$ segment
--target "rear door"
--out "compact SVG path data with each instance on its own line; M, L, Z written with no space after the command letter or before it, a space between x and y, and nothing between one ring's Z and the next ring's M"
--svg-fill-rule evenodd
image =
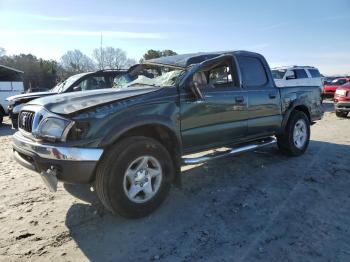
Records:
M199 100L195 100L189 91L183 90L181 96L181 129L184 149L188 152L228 144L246 135L247 129L247 92L240 87L237 75L236 65L232 63L232 55L230 62L224 61L221 63L214 63L213 67L206 66L205 71L197 72L205 74L207 84L203 85L200 89L205 99Z
M279 129L282 120L281 111L281 107L279 90L274 85L270 74L266 71L268 68L266 61L259 56L247 56L241 55L237 57L241 71L243 87L247 90L248 94L248 136L251 137L268 135L275 132Z

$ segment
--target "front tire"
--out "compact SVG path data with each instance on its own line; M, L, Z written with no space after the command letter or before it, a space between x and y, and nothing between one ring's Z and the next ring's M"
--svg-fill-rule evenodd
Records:
M310 138L310 123L308 118L304 112L298 111L292 111L291 115L287 124L285 134L277 136L277 141L280 151L284 154L291 156L299 156L303 154L306 150L308 146Z
M346 118L348 114L348 112L336 111L336 116L342 118Z
M118 143L106 153L97 168L95 185L97 194L104 206L113 213L117 213L125 217L132 218L144 217L152 212L161 204L168 194L170 187L170 181L174 174L174 167L173 162L169 153L164 146L154 139L146 137L130 137L124 139Z

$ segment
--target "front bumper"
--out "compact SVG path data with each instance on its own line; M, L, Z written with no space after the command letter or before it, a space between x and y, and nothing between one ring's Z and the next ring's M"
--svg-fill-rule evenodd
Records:
M322 95L321 93L322 98L333 98L335 94L335 90L333 91L323 91Z
M27 168L35 171L41 173L53 168L57 171L57 180L70 183L90 183L93 179L96 166L103 153L103 149L99 148L83 148L71 147L57 146L53 144L42 144L25 137L21 132L16 132L13 137L13 142L12 142L14 157L18 163Z
M338 101L340 102L334 103L335 107L335 110L338 111L346 112L350 112L350 101L345 101L347 102Z

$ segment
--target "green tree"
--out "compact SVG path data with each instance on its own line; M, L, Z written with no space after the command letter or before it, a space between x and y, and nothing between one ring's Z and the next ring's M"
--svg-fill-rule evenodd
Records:
M140 61L143 62L141 61L157 58L167 56L177 55L178 54L174 51L170 50L162 50L164 51L150 49L145 53Z
M57 81L62 81L57 73L64 70L57 62L53 60L49 60L39 59L31 54L19 54L21 55L5 56L0 57L0 64L1 64L18 69L24 71L24 86L25 90L30 89L40 88L49 89L56 85Z

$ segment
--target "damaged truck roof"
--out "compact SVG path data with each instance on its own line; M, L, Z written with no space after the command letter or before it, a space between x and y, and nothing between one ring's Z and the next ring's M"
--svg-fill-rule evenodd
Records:
M246 51L219 51L217 52L201 52L197 53L185 54L170 56L162 57L145 61L145 63L157 64L170 65L185 68L193 64L201 63L202 62L206 60L214 58L221 55L228 54L232 55L235 54L239 54L237 53L243 54L245 53L251 55L256 53L254 53Z

